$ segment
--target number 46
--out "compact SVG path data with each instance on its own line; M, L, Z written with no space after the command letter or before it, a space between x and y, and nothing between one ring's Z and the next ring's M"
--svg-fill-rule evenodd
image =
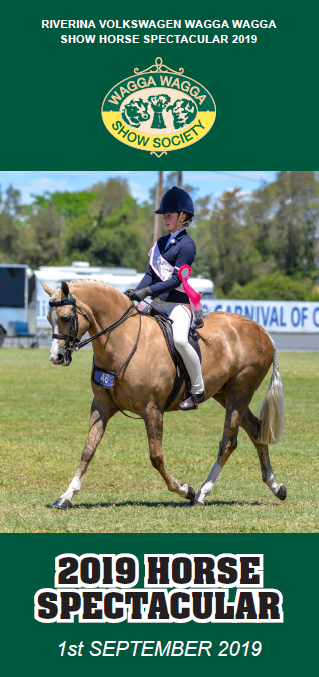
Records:
M229 655L233 657L238 655L243 648L243 655L246 657L248 653L249 649L250 642L249 641L241 645L238 641L235 641L230 644L226 641L222 641L219 645L221 648L224 644L224 648L219 652L218 656L224 656L224 657ZM262 649L262 643L259 641L254 641L251 646L251 652L250 652L252 656L257 656L261 653Z

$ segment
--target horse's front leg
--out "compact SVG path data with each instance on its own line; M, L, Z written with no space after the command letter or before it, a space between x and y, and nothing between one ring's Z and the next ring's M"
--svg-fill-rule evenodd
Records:
M178 481L167 471L164 464L162 447L163 425L163 413L158 409L154 403L149 403L143 417L145 424L148 437L150 457L151 462L154 468L156 468L163 478L167 485L169 491L173 492L184 498L191 500L195 498L195 489L190 485L186 484L180 485Z
M92 403L89 432L82 454L80 463L74 477L67 490L53 505L55 508L64 509L72 507L72 499L74 495L78 494L81 488L81 482L90 462L94 455L96 449L103 436L108 420L117 412L111 403L98 400L94 398Z

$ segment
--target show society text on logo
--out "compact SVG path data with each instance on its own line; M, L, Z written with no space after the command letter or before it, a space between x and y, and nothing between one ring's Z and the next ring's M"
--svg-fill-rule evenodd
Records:
M184 75L184 68L175 71L164 65L162 59L157 57L154 64L142 72L135 68L134 75L123 80L110 90L103 101L102 114L103 121L109 132L121 142L138 149L148 151L159 157L168 151L180 149L197 142L207 134L215 121L216 107L212 95L198 82Z

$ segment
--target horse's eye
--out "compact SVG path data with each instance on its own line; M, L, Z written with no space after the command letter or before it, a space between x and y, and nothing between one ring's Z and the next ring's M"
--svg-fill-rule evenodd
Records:
M67 315L61 316L61 320L64 322L68 322L71 318L71 315L69 314Z

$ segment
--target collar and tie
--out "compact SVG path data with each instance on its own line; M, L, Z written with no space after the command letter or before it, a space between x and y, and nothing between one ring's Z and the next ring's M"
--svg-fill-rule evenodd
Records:
M163 253L167 250L172 242L176 242L175 241L177 237L181 232L185 230L184 226L183 228L179 230L174 232L175 233L170 233L169 238L167 242L163 251Z

